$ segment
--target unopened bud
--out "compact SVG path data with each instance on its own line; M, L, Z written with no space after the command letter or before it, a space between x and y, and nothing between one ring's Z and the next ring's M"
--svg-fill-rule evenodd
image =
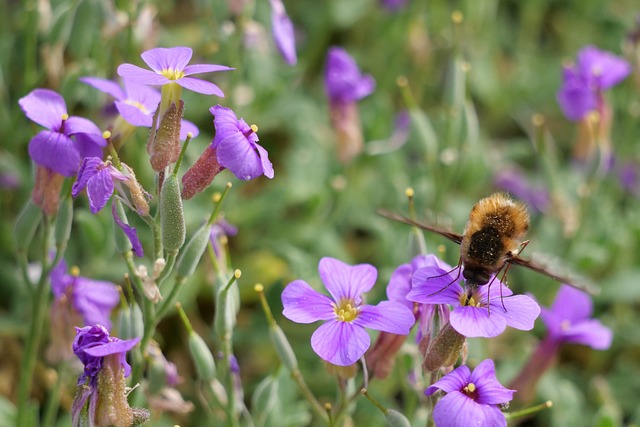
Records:
M343 164L347 164L364 150L364 141L362 133L362 128L357 103L353 102L347 103L336 102L330 104L330 113L331 123L337 137L337 148L339 161Z
M147 151L150 156L150 162L153 169L157 172L163 171L165 167L176 162L180 153L180 136L181 122L184 102L180 100L179 107L173 102L161 119L157 130L151 128L150 135L147 145Z
M14 230L14 234L16 247L19 252L22 252L27 250L42 219L42 210L31 200L29 200L21 212L17 220Z
M297 360L294 352L283 331L277 324L273 323L269 328L269 334L273 344L275 347L279 357L284 366L291 372L297 371L298 367Z
M211 226L204 224L193 234L181 252L176 265L176 271L178 276L185 277L190 277L194 272L197 265L209 242L210 232Z
M378 337L374 345L371 349L365 356L368 368L374 377L382 379L387 377L391 371L394 365L396 355L402 346L406 339L407 335L401 335L385 332L381 332Z
M447 367L453 365L458 359L466 337L457 332L450 323L446 323L435 338L431 341L423 362L424 369L428 371L433 372L443 367Z
M198 159L182 177L182 185L183 183L182 195L183 199L187 200L206 189L218 173L225 168L219 164L217 157L216 149L209 145Z
M120 337L125 340L143 336L144 332L144 324L142 312L138 304L133 304L120 310L118 316L118 332Z
M203 381L210 381L214 379L216 375L215 361L211 352L202 338L196 333L192 331L189 335L189 349L196 368L196 371L199 379Z
M411 424L405 415L397 411L389 408L385 414L385 418L387 423L390 427L410 427Z
M171 174L165 181L162 187L160 198L161 228L162 228L162 241L165 249L169 252L174 252L179 250L185 242L186 236L186 229L185 225L182 201L180 195L180 190L178 181L175 175Z
M51 216L55 215L58 209L60 191L64 180L64 176L52 171L47 168L42 166L38 166L36 172L35 184L32 194L32 198L36 205L40 206L46 214Z

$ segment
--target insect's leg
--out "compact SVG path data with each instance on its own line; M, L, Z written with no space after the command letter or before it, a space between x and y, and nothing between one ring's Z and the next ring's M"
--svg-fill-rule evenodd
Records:
M429 278L443 277L441 276L447 275L451 273L455 270L458 270L457 274L453 281L449 282L446 286L437 291L427 295L427 297L435 295L441 292L446 289L454 283L457 282L460 276L461 268L461 258L459 258L459 260L458 265L449 271L440 275L434 276Z

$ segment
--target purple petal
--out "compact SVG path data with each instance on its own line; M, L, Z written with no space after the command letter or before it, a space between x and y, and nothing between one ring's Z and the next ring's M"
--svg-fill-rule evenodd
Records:
M326 296L318 292L305 282L301 280L295 280L286 286L281 296L282 301L284 308L283 315L294 322L301 323L311 323L320 320L327 320L335 318L334 305L332 301Z
M245 181L257 178L263 174L262 162L258 154L242 133L238 131L228 136L220 142L217 148L217 156L220 164L231 171L238 178Z
M87 185L89 180L98 172L98 168L102 166L103 162L100 158L96 157L85 157L82 162L77 174L77 178L76 182L72 185L72 197L75 198L82 192Z
M102 146L96 143L97 140L101 141L106 145L106 140L102 136L80 133L74 136L75 141L75 145L79 153L81 159L88 157L96 157L101 158L103 155L103 151Z
M116 338L111 338L117 341L111 341L107 343L99 344L95 346L84 349L86 350L83 351L91 356L98 357L103 357L114 354L123 353L128 351L132 349L140 340L140 338L134 338L127 340L120 340Z
M465 293L455 277L459 273L441 274L446 273L439 269L431 267L423 267L414 272L412 278L412 288L406 299L420 303L439 304L450 304L455 306L460 305L460 296Z
M80 162L80 155L73 141L67 136L56 132L48 131L42 131L31 139L29 146L29 154L34 162L64 176L71 177L75 175Z
M313 349L322 359L339 366L349 366L357 362L364 354L370 345L370 338L365 329L352 323L330 320L319 327L314 333L311 338L311 345Z
M386 293L389 300L403 304L408 308L412 310L414 304L406 298L411 289L411 278L414 270L411 264L402 264L393 272L386 289Z
M475 384L477 391L475 401L480 404L499 404L506 403L512 400L514 391L506 388L500 384L496 377L494 362L490 359L486 359L476 366L468 381Z
M175 47L171 48L156 48L148 50L142 53L141 56L143 60L150 68L158 73L169 70L176 71L184 71L192 56L192 49L187 47Z
M221 65L211 64L196 64L187 66L184 70L184 75L187 76L195 74L205 73L209 72L230 71L235 69L233 68Z
M199 134L199 130L197 126L193 123L187 120L182 119L181 123L180 140L184 141L187 137L187 134L190 133L192 134L192 138L196 138Z
M151 127L153 121L152 114L146 112L141 110L139 106L131 105L120 101L116 101L115 104L118 111L123 118L130 124L134 126L138 126Z
M152 85L163 85L171 82L171 80L164 76L143 68L130 64L125 63L120 65L117 70L118 74L122 77L136 83Z
M595 94L587 86L572 84L565 84L557 94L557 100L561 108L563 113L569 120L576 121L582 120L589 112L594 110L597 106L597 99Z
M144 253L142 245L138 237L137 232L135 228L130 226L123 220L118 216L115 203L112 203L112 215L116 224L125 234L130 242L132 246L132 253L138 257L143 257Z
M483 307L463 306L465 307L457 307L450 315L450 322L452 327L461 334L467 337L493 337L498 335L503 332L506 327L506 319L502 316L492 312L490 316L487 309Z
M84 83L89 85L101 91L110 95L117 100L125 100L125 93L122 89L119 84L113 81L105 79L94 77L82 77L78 79Z
M70 116L65 122L64 127L66 135L74 135L80 133L91 135L95 140L96 144L102 146L106 146L106 142L102 136L103 132L91 121L87 119L80 117L74 116Z
M466 365L462 365L452 371L430 386L425 391L425 395L430 396L438 390L441 390L447 393L451 393L455 391L460 391L468 384L470 376L470 370Z
M73 305L83 317L86 325L100 324L104 325L107 329L111 329L110 315L111 311L118 303L120 299L119 293L115 285L111 282L91 280L86 278L77 277L73 297L74 298Z
M387 301L383 301L375 306L365 305L361 307L356 318L353 323L367 328L396 334L401 335L408 335L412 326L415 322L415 317L412 311L403 305L395 302Z
M274 171L273 166L268 157L268 153L260 144L255 144L255 147L258 153L262 168L264 176L270 179L274 178Z
M567 329L562 331L560 336L563 341L578 344L586 345L598 350L605 350L610 347L613 337L611 329L601 324L600 320L592 319L582 321L574 325L570 325Z
M133 82L127 79L123 79L124 86L126 94L126 98L122 100L141 109L144 112L150 115L154 113L161 99L161 95L157 89L150 87L146 85Z
M375 87L375 81L370 75L362 75L354 59L350 57L346 51L337 47L331 47L327 55L327 62L325 72L325 86L328 97L331 101L338 102L354 102L372 93Z
M482 405L475 402L463 393L458 391L454 391L441 398L436 405L433 412L433 418L437 427L483 426L500 427L506 427L507 424L504 416L497 407L488 405Z
M377 276L377 271L375 267L369 264L362 264L351 266L339 260L333 258L325 257L319 261L319 274L324 284L336 302L346 299L359 303L361 300L361 294L367 292L374 286Z
M106 204L113 194L114 188L113 180L108 169L101 169L92 177L88 180L87 187L87 194L90 204L90 209L93 215L101 210Z
M500 300L492 300L490 305L491 309L491 316L501 316L505 318L507 325L513 328L527 331L533 329L535 320L539 315L541 310L538 304L531 298L525 295L513 295Z
M214 95L223 98L224 94L222 90L217 86L213 83L200 79L189 77L184 77L179 79L175 80L175 84L176 83L183 87L192 91L206 95Z
M562 285L557 294L551 309L554 315L560 319L564 320L575 321L589 318L593 312L593 305L589 295L568 285Z
M57 298L64 294L66 290L72 283L72 279L67 273L67 265L63 258L51 272L50 277L51 284L53 295Z
M590 45L585 47L579 52L577 61L579 69L585 74L596 79L600 89L605 90L615 85L627 77L631 71L631 67L627 61L609 52L601 50Z
M27 95L19 100L18 102L25 114L29 119L46 128L52 130L58 130L62 121L62 116L67 114L66 105L63 97L54 91L47 89L35 89Z
M292 22L287 14L283 4L280 0L270 0L272 11L271 16L272 32L277 48L288 65L295 65L297 62L294 28Z

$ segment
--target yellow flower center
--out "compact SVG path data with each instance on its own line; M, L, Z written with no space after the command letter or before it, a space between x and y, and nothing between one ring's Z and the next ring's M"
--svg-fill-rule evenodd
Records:
M151 112L147 110L144 106L144 105L139 102L131 100L125 100L124 103L135 107L141 111L146 114L150 114Z
M560 326L561 330L565 331L569 329L571 325L571 323L569 320L565 320L561 322Z
M184 73L185 72L176 70L170 69L164 69L166 70L162 70L161 74L171 80L178 80L184 77Z
M478 307L482 306L481 299L477 292L475 290L470 296L468 293L464 293L459 296L460 305L463 306L467 306Z
M344 322L351 322L357 317L358 311L356 306L354 308L353 301L349 300L341 300L339 304L334 306L334 311L338 320Z
M473 393L476 391L476 387L474 383L470 383L464 388L464 392L467 393Z

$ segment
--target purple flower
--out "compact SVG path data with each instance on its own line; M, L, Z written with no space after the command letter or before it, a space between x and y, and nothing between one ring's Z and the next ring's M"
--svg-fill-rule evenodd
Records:
M134 255L138 257L143 257L144 253L143 248L138 236L135 228L129 225L118 215L117 208L114 202L112 205L112 215L117 226L121 229L128 239L132 247L131 249Z
M448 427L477 426L495 427L507 425L505 417L498 406L512 400L514 391L502 386L495 376L494 362L490 359L485 359L471 372L467 366L460 366L426 389L425 393L428 397L440 389L447 394L436 403L433 413L434 422L439 427Z
M153 115L156 110L161 99L161 95L157 90L142 84L135 83L127 79L123 79L123 88L117 83L113 81L94 77L81 77L81 81L95 88L112 96L115 100L115 104L116 108L122 117L130 124L134 126L152 127ZM187 133L191 132L194 139L199 133L198 128L193 123L186 120L182 120L180 135L180 140L186 140Z
M381 5L388 10L394 12L404 8L407 6L408 0L380 0Z
M582 120L590 112L602 107L602 92L619 83L630 74L631 68L627 61L612 54L589 45L579 51L576 65L565 66L563 72L563 84L557 94L557 99L563 112L568 119L574 121Z
M93 381L102 367L104 357L110 355L116 355L120 361L120 365L124 370L124 377L129 376L131 369L130 365L126 361L125 354L139 342L141 338L135 338L128 340L121 340L115 337L110 337L109 332L104 326L97 324L92 326L88 326L81 328L76 328L77 333L73 343L73 350L76 355L84 365L84 371L78 380L78 384L83 384L87 379Z
M192 49L187 47L175 47L171 48L155 48L141 53L142 60L154 71L147 70L131 64L123 64L118 67L118 75L137 83L151 85L163 85L171 83L175 83L187 89L203 94L224 97L223 93L218 86L210 82L188 76L202 73L232 70L232 68L220 65L210 64L187 65L192 56Z
M224 252L224 246L223 239L225 240L230 236L235 236L238 231L237 227L229 223L223 218L221 218L212 225L210 231L210 241L216 258L220 265L226 265L226 256Z
M230 170L241 180L250 180L262 175L271 178L275 177L272 164L269 160L267 151L257 143L258 139L256 126L250 126L242 119L238 119L235 113L230 109L216 104L216 106L209 108L214 117L215 136L210 147L216 150L218 162L221 166Z
M115 188L114 181L126 181L131 179L119 171L112 165L110 161L103 161L97 157L86 157L83 160L78 173L76 182L72 185L72 196L75 198L86 188L92 214L95 214L103 208L111 197Z
M540 313L540 308L532 298L524 295L516 295L496 278L492 278L489 285L463 288L457 281L463 276L461 271L446 269L446 263L445 268L436 266L424 267L417 270L412 276L412 289L407 296L409 300L421 303L432 304L448 304L454 307L450 315L450 324L459 333L467 337L493 337L502 333L507 326L522 330L531 330L537 317Z
M389 301L384 301L375 306L365 304L361 295L372 288L377 278L377 271L372 265L366 264L350 266L336 259L324 257L319 261L319 274L332 298L319 293L303 280L297 280L287 285L282 294L283 312L284 316L297 323L311 323L321 320L327 321L312 334L311 345L314 351L324 360L334 365L347 366L354 364L362 357L370 345L370 338L365 328L383 331L407 336L415 320L413 313L403 305Z
M59 301L64 300L73 304L71 308L82 316L83 321L83 325L102 324L107 329L111 328L110 316L112 309L119 303L119 294L116 286L112 282L94 280L74 274L67 274L67 266L63 259L54 269L51 274L51 286L55 301Z
M106 142L99 128L93 123L87 119L68 115L64 99L57 93L48 89L35 89L19 100L19 104L28 118L46 128L31 139L29 146L29 154L35 163L59 174L69 177L75 175L82 159L89 156L98 157L102 155L102 147L106 146Z
M528 182L525 176L519 169L513 168L502 168L498 172L494 177L493 182L494 186L502 190L509 192L519 199L525 202L529 206L539 212L545 211L550 206L550 197L548 192L542 188L536 188Z
M618 171L618 178L621 185L625 190L639 198L640 196L640 173L638 164L631 162L627 162L621 166Z
M604 350L610 347L612 339L612 331L598 320L590 317L593 312L593 305L589 296L585 293L567 285L562 285L551 308L542 308L541 317L547 327L550 338L557 342L565 342L586 345L599 350Z
M330 48L327 56L325 72L325 86L327 95L331 102L336 103L347 103L357 101L371 94L375 88L375 81L371 75L362 75L354 59L344 50L338 47Z
M294 28L292 22L288 16L281 0L270 0L272 11L271 16L272 32L277 48L287 64L294 65L297 63Z

